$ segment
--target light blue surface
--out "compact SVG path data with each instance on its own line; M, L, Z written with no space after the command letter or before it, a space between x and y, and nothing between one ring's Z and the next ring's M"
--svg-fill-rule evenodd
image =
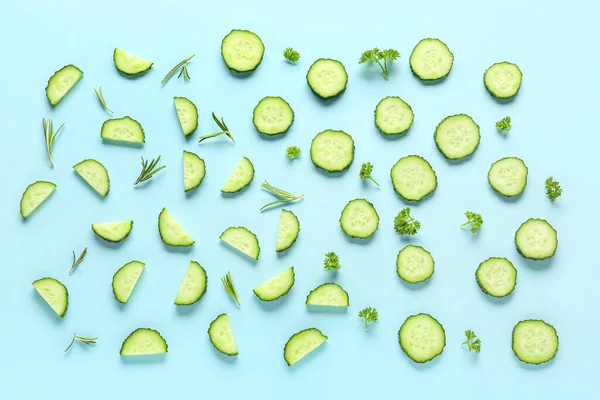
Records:
M5 2L2 7L2 131L1 260L0 398L13 399L195 398L255 399L390 398L537 399L596 398L600 292L597 259L597 111L597 4L592 2L477 1L367 2L353 6L339 2L220 2L176 1L132 2L102 1ZM430 282L416 289L403 284L394 271L397 252L406 244L392 229L393 218L405 205L390 186L389 170L399 157L416 153L428 158L438 175L439 187L433 196L412 208L424 227L411 242L425 246L436 259L436 271ZM511 331L517 320L540 317L555 326L561 339L557 358L539 369L519 363L510 348ZM408 315L429 312L446 328L447 345L442 355L429 364L415 365L398 347L397 330ZM450 166L436 149L431 135L440 119L459 112L470 114L481 127L482 143L470 161ZM352 133L356 143L355 163L344 175L331 177L317 171L309 159L309 145L315 134L328 127ZM437 85L424 85L411 75L407 60L414 45L423 37L441 37L456 57L449 79ZM225 68L220 55L221 38L233 28L251 29L260 35L267 49L262 63L250 77L236 77ZM274 254L279 209L257 212L272 196L258 188L264 179L291 192L304 192L306 199L289 207L300 217L302 229L298 242L284 256ZM559 249L551 262L527 262L515 252L514 231L529 217L547 218L559 232ZM473 275L478 263L490 256L507 256L518 269L518 287L507 300L494 301L480 292ZM297 113L292 129L279 140L260 139L251 122L252 108L265 95L282 95ZM92 92L101 84L115 116L131 115L142 123L147 141L142 149L103 144L99 136L100 125L108 118ZM345 63L349 76L347 92L326 105L311 94L304 77L309 66L318 57L333 57ZM488 165L503 156L522 156L529 168L529 183L521 199L504 201L487 184ZM382 220L373 239L364 244L348 241L338 225L339 214L348 201L361 196L373 202ZM373 126L373 110L379 99L398 94L413 107L416 117L409 134L396 140L385 140ZM170 344L168 356L152 362L124 362L117 353L124 338L139 325L158 329ZM483 89L482 74L492 63L504 60L517 62L524 74L522 89L513 103L499 104ZM343 314L309 313L303 303L309 290L333 278L350 293L351 307ZM178 310L172 303L190 258L199 261L209 273L209 290L197 306ZM281 354L289 335L313 325L330 337L319 352L288 369ZM219 234L230 225L245 225L258 235L262 249L259 263L252 264L219 243ZM190 253L168 250L159 239L156 216L166 206L197 240ZM47 78L68 62L80 66L86 76L53 111L43 94ZM296 267L296 285L277 305L259 304L250 289L291 264ZM109 287L114 271L134 258L148 265L128 305L120 307ZM30 282L44 276L56 277L68 286L71 306L60 321L36 294ZM206 333L209 324L221 311L229 314L240 354L235 360L224 358L212 348ZM109 168L111 193L102 201L71 169L84 158L96 158ZM224 198L218 190L241 156L249 156L257 170L252 186L235 198ZM52 180L59 188L25 223L17 211L22 192L34 180ZM138 79L125 79L113 68L112 51L118 46L156 62L150 73ZM207 161L207 176L197 192L186 196L182 190L181 150L195 151ZM397 48L402 54L385 82L376 67L356 64L362 50L375 46ZM201 110L198 132L187 142L181 133L172 102L173 96L188 96ZM134 219L131 237L115 248L95 239L90 223ZM41 125L42 116L66 125L54 148L55 169L48 167ZM160 153L167 168L146 185L133 188L141 156L153 158ZM233 146L223 137L197 145L197 136L215 131L210 112L224 116L238 143ZM197 56L189 66L192 82L173 79L161 88L159 82L171 67L194 52ZM482 213L486 223L476 236L459 228L467 208ZM225 294L218 278L230 269L240 292L241 310ZM552 174L561 182L565 194L553 205L544 195L544 179ZM466 328L474 329L483 342L481 355L470 354L460 345ZM366 333L357 311L368 305L378 308L381 320ZM372 161L382 190L357 178L361 162ZM344 267L336 276L322 270L323 254L336 250ZM95 347L76 346L64 355L73 332L101 337ZM297 66L285 63L280 54L285 46L295 46L303 55ZM494 122L507 114L513 118L513 128L505 139L495 131ZM88 258L70 277L71 250L80 251L88 245ZM294 162L287 161L284 148L296 144L305 152Z

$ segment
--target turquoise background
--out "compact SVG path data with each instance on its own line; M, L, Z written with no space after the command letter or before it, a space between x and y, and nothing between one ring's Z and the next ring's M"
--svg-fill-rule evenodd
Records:
M597 110L597 2L472 1L380 2L268 1L245 2L145 1L102 1L4 2L2 6L2 146L0 301L0 398L105 399L194 397L286 399L317 398L464 398L595 398L600 325L597 256ZM399 157L419 153L431 162L439 178L436 194L412 208L423 227L416 238L404 239L393 232L393 218L406 204L394 193L388 173ZM398 347L397 330L408 315L429 312L445 326L448 344L440 357L422 366L411 362ZM540 318L556 326L561 340L556 359L538 368L521 364L510 350L511 331L519 319ZM438 121L454 113L469 113L481 127L482 143L471 159L451 166L436 149L432 136ZM355 138L357 155L349 172L333 177L317 171L309 159L309 145L314 135L325 128L344 129ZM226 69L220 55L220 40L233 28L251 29L261 36L267 49L262 63L252 75L240 78ZM424 85L412 76L407 60L415 44L424 37L441 37L456 56L449 78L437 85ZM560 248L549 262L529 262L517 254L513 241L515 229L529 217L547 218L558 231ZM273 197L258 187L265 180L306 198L288 207L299 216L302 228L298 242L280 257L274 251L279 210L257 211ZM250 120L253 107L265 95L282 95L297 113L292 129L281 139L266 140L258 136ZM322 103L311 93L304 76L311 63L320 56L340 59L349 71L348 90L334 102ZM508 299L495 301L482 293L473 276L478 263L491 256L507 256L518 269L518 287ZM140 121L146 132L146 145L140 149L103 144L99 135L102 122L110 117L100 106L92 90L101 85L116 118L127 114ZM495 195L485 178L491 162L505 156L521 156L529 167L529 184L521 197L510 202ZM348 240L339 227L338 217L346 202L361 196L373 202L382 220L378 232L366 243ZM373 126L373 110L379 99L398 94L413 107L416 119L408 135L387 141ZM414 288L402 283L394 271L397 252L409 242L425 246L436 259L436 271L430 282ZM499 104L484 89L481 75L492 63L504 60L516 62L525 74L521 90L514 102ZM140 325L158 329L170 344L168 356L148 361L125 361L118 354L123 338ZM310 313L303 304L307 292L332 279L349 291L351 304L346 314ZM290 334L313 325L330 337L326 344L304 361L288 369L281 353ZM199 261L207 270L210 285L204 299L185 310L172 304L190 259ZM166 206L197 240L189 253L167 249L157 235L157 215ZM218 242L219 234L230 225L245 225L258 235L263 251L254 265ZM86 73L74 90L52 111L43 93L51 73L71 62ZM291 264L296 268L296 285L278 304L264 305L256 299L250 289ZM123 308L116 303L110 285L113 273L132 258L146 262L146 269L129 303ZM51 275L67 284L71 304L64 319L60 321L36 294L30 282ZM240 354L235 360L222 357L211 346L206 333L209 323L222 311L229 314ZM109 169L112 187L106 199L100 199L71 169L84 158L97 158ZM249 156L257 170L250 189L233 198L223 198L219 188L242 156ZM24 188L35 180L52 180L59 189L25 222L17 207ZM207 163L207 176L197 192L186 196L182 189L181 150L196 151ZM115 70L111 54L116 46L155 61L152 71L138 79L126 79ZM200 116L198 132L187 142L181 133L172 102L173 96L187 96L198 105ZM119 246L108 246L94 236L90 223L134 219L132 235ZM374 47L399 49L403 58L392 63L389 82L382 79L378 67L357 64L361 51ZM48 167L41 123L43 116L67 125L54 147L55 169ZM167 168L146 185L133 187L141 156L152 158L161 153ZM224 117L236 137L236 146L223 137L198 144L197 136L215 131L211 110ZM194 52L197 56L189 65L191 82L173 79L161 88L160 81L172 66ZM243 306L239 310L225 293L218 278L231 269ZM481 213L486 221L478 234L459 229L467 209ZM544 194L544 179L552 175L561 182L565 194L553 205ZM366 332L357 312L365 306L377 306L381 320ZM469 327L483 340L482 354L469 353L460 345ZM100 337L95 347L78 346L63 354L73 332ZM358 179L360 164L371 160L382 189ZM323 254L336 250L344 268L336 275L323 270ZM75 273L68 277L72 252L89 247L88 257ZM496 132L494 123L507 114L513 118L513 128L506 138ZM303 57L297 65L286 64L281 54L286 45L298 49ZM284 153L288 145L299 145L305 153L291 163Z

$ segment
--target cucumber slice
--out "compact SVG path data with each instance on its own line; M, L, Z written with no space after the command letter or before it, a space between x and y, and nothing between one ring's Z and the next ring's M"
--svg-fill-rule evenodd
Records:
M152 66L153 62L137 56L121 49L115 48L113 55L113 58L115 66L119 71L127 75L133 76L136 75L141 74L149 70Z
M558 350L559 344L559 339L556 329L551 325L542 320L522 320L515 325L512 335L512 349L518 359L528 364L541 364L549 361L554 358Z
M138 261L131 261L119 269L113 276L112 285L114 295L117 301L124 304L127 303L145 267L145 263Z
M106 140L120 142L141 144L145 143L145 134L143 129L139 122L127 116L120 118L116 118L110 119L104 122L101 129L101 137Z
M164 243L171 246L182 247L187 247L193 245L195 241L169 211L164 207L158 217L158 223L159 233Z
M174 103L176 111L183 133L186 137L190 135L197 129L198 123L198 113L197 108L193 102L188 99L184 97L174 97Z
M418 363L424 363L433 359L441 354L446 344L446 336L443 326L434 318L428 314L419 313L415 315L409 316L402 325L398 332L399 341L402 349L409 358Z
M239 355L228 317L226 314L220 314L210 325L208 331L209 339L215 348L222 353L228 356L234 356Z
M427 38L421 40L415 47L412 52L410 58L410 66L414 75L423 81L436 81L444 78L449 74L453 64L454 57L445 43L436 38Z
M132 230L133 222L132 220L127 220L123 221L113 222L98 223L92 224L92 228L95 233L101 238L109 242L119 242L127 238L131 231Z
M522 256L529 259L538 260L546 259L552 257L555 253L558 246L558 241L557 232L546 220L530 218L519 227L515 235L515 241L517 249Z
M375 124L380 131L387 135L399 135L405 133L412 125L414 118L414 114L411 107L399 97L395 96L388 96L381 100L377 105L375 111Z
M49 80L45 89L47 99L48 99L51 106L56 106L69 92L79 81L83 77L84 73L80 69L73 65L67 65L55 72Z
M349 295L340 285L333 283L325 283L312 290L308 295L306 299L306 305L317 306L342 307L349 307Z
M293 123L294 117L294 113L291 107L283 98L279 97L268 96L260 100L253 112L253 122L257 130L261 133L268 135L278 135L287 131Z
M299 361L317 348L329 338L320 332L322 331L315 328L309 328L298 332L291 336L286 343L284 349L284 358L289 367L291 366Z
M229 227L221 234L220 239L227 244L235 249L251 258L258 260L260 252L260 248L257 236L245 227Z
M456 160L470 156L477 148L480 142L480 128L471 117L465 114L458 114L447 117L440 122L437 127L435 133L435 142L440 152L449 160Z
M416 155L409 155L398 160L391 170L391 178L396 192L404 199L410 201L419 201L434 191L437 187L437 177L435 172L428 161L421 157Z
M253 291L258 298L263 301L274 301L287 294L295 283L295 275L294 268L290 267L271 278L255 288Z
M377 231L379 224L379 216L372 203L364 199L353 199L343 209L339 220L341 227L346 234L351 237L364 239L369 237Z
M492 164L488 173L488 180L493 189L504 196L511 197L516 196L523 192L527 183L528 169L524 162L520 159L515 157L506 157L497 161Z
M422 282L430 278L434 272L434 260L430 253L421 246L411 245L407 245L398 253L397 260L397 272L400 278L409 283L417 283Z
M53 278L46 277L37 280L32 283L37 292L60 318L63 318L68 308L68 290L61 282Z
M183 150L183 169L184 187L185 193L196 188L200 185L204 178L206 173L205 162L197 154Z
M130 356L151 355L167 353L168 351L168 346L166 341L157 330L146 328L138 328L129 335L124 341L121 348L120 353L121 356Z
M491 257L480 264L476 272L476 280L481 289L487 294L498 298L508 296L514 289L517 282L517 271L513 264L506 258Z
M281 252L286 250L292 246L295 242L299 234L300 230L300 225L299 221L297 217L293 212L283 209L282 208L277 236L276 249L277 252Z
M355 148L352 136L341 130L334 130L328 129L317 134L312 141L310 151L312 161L317 167L331 173L338 172L342 172L349 168L353 161Z
M179 305L191 305L197 302L205 294L207 287L207 277L205 269L196 261L191 261L189 265L176 297L174 304Z
M486 88L493 97L501 99L509 99L517 94L521 85L523 75L519 67L515 64L508 62L499 62L501 63L496 63L489 67L484 74L484 84Z
M96 160L92 159L87 159L80 162L73 167L76 172L99 194L103 197L109 193L110 187L110 181L108 172L102 164Z
M255 70L261 62L263 57L265 48L263 43L259 36L252 32L247 30L236 30L234 29L222 39L221 53L224 61L228 68L234 71L242 73Z
M344 91L348 81L348 76L344 65L339 61L326 58L320 58L313 63L309 69L306 77L308 84L313 92L315 94L323 99L328 99L336 97Z
M54 191L56 187L55 183L44 181L36 181L28 186L24 192L20 204L20 212L24 219L26 218L46 200Z
M247 157L243 157L222 187L220 192L227 193L234 193L240 191L251 183L254 177L255 172L254 167L252 163Z

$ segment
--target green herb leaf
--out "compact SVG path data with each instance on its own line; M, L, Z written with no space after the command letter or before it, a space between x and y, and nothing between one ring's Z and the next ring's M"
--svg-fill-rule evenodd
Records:
M293 63L297 62L300 58L300 53L290 47L288 47L284 50L283 54L284 58L289 61Z
M509 116L507 116L496 122L496 128L504 132L506 132L511 129L511 117Z
M233 298L239 307L241 307L241 306L238 295L232 276L230 272L228 271L226 275L221 278L225 291Z
M394 223L394 228L397 233L401 235L415 235L421 227L421 225L419 221L415 219L410 215L411 209L409 208L403 208L398 214L395 218Z
M184 80L184 81L191 80L187 67L187 62L189 62L194 56L195 58L195 54L194 54L179 63L170 71L167 74L161 82L161 85L165 83L181 68L181 70L177 77L179 78L179 77L183 76Z
M298 157L301 153L301 149L299 147L295 146L291 146L286 148L287 155L290 159L294 159Z
M80 336L75 333L74 332L73 338L70 344L65 350L65 352L69 351L75 342L75 341L79 341L87 345L96 344L98 337L88 337Z
M71 269L69 270L69 274L70 274L81 264L85 257L87 253L87 246L82 252L78 258L76 258L76 255L74 251L72 252L73 256L73 261Z
M547 195L551 201L555 201L558 197L560 197L562 193L562 189L558 181L554 180L553 177L548 177L545 182L546 192Z
M469 350L470 351L474 351L477 353L479 353L481 349L481 340L477 338L476 334L471 330L466 330L468 331L465 331L466 340L461 344L463 345L467 345Z
M141 158L142 170L136 181L132 184L136 185L142 182L150 179L158 172L167 166L161 166L157 168L157 165L161 158L160 154L157 158L150 161L144 159L143 157Z
M378 312L375 308L369 307L365 308L359 312L358 316L365 319L365 329L368 330L368 324L370 323L374 323L378 321Z
M100 85L99 90L94 89L94 91L100 103L106 110L112 114L113 112L107 105L106 101L104 97L102 88Z
M385 79L389 79L389 73L387 63L389 61L396 60L400 57L400 53L396 50L392 49L381 50L377 48L372 49L364 51L359 59L359 64L366 63L372 61L377 63L380 67L383 75Z
M467 221L461 225L463 227L469 225L471 226L471 233L475 233L479 230L483 223L483 220L481 215L477 213L470 211L466 211L465 214Z
M271 185L265 180L261 185L261 187L272 193L274 195L281 198L281 200L275 201L267 204L263 206L260 210L261 211L269 207L277 204L293 202L293 201L298 200L304 197L304 194L299 195L295 195L283 190L277 188Z
M370 162L366 162L368 163L363 163L360 170L360 178L363 179L369 179L375 183L378 187L380 187L379 183L373 178L371 174L372 174L373 166Z
M329 252L325 254L324 265L325 270L333 271L341 269L341 266L339 262L339 258L337 254L333 252Z
M53 121L49 118L43 118L42 123L43 121L43 126L44 132L47 151L47 156L50 163L51 167L54 167L54 163L52 157L52 151L55 139L64 126L63 123L55 133L53 127Z
M224 119L219 120L213 111L212 115L213 119L218 126L221 130L221 131L206 135L200 137L199 143L207 139L219 136L220 135L224 134L228 136L235 145L235 141L229 129L225 123Z

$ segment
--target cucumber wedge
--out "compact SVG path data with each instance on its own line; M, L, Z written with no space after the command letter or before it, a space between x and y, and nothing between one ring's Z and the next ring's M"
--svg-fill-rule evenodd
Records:
M342 172L348 169L354 160L354 153L355 149L353 137L346 132L339 130L334 130L328 129L317 134L311 144L310 152L313 163L319 168L331 173L338 172Z
M242 253L253 259L258 260L260 252L260 248L257 236L245 227L229 227L221 234L220 239L225 243Z
M437 187L437 178L436 174L428 161L421 157L416 155L411 155L402 158L391 168L391 178L396 192L404 199L410 201L420 201L428 195L432 193Z
M254 167L252 163L247 157L243 157L241 161L237 164L234 170L226 181L221 189L221 192L226 193L235 193L240 191L251 183L254 177L255 172Z
M349 237L364 239L370 237L377 231L380 221L379 216L372 203L364 199L354 199L349 202L342 211L339 221L342 229Z
M558 245L558 241L557 232L547 221L542 219L530 218L519 227L515 235L515 242L518 251L523 257L534 260L543 260L552 257L556 252Z
M99 162L93 159L87 159L80 162L73 167L76 172L80 176L99 194L104 197L109 193L110 187L110 181L108 172L104 166Z
M109 141L142 144L145 142L145 134L143 129L139 122L128 116L121 118L116 118L110 119L104 122L101 129L101 138Z
M298 332L291 336L286 343L284 349L284 358L289 367L291 366L299 361L317 348L329 338L320 332L322 331L315 328L309 328Z
M465 114L458 114L447 117L438 124L435 133L435 139L436 145L441 153L449 160L458 160L470 156L478 148L480 141L480 128L471 117Z
M260 300L270 302L278 299L288 293L294 284L295 280L295 275L294 268L290 267L271 278L255 288L253 292Z
M146 328L138 328L129 335L124 341L121 348L120 353L121 356L134 356L153 355L167 353L168 351L168 346L166 341L157 330Z
M446 336L443 326L434 318L428 314L422 313L408 317L402 325L398 332L399 341L402 349L409 358L418 363L424 363L433 359L441 354L446 344Z
M185 192L191 191L199 186L203 180L206 174L206 169L204 160L200 158L197 154L183 150L183 172L184 188Z
M164 243L171 246L182 247L187 247L193 245L195 241L169 211L164 207L158 217L158 223L159 233Z
M520 69L515 63L503 62L496 63L489 67L484 74L484 84L489 93L494 97L500 99L507 99L511 98L517 94L521 86L523 74Z
M308 70L306 78L309 86L313 92L316 95L323 99L328 99L336 97L345 91L348 80L348 75L344 66L340 61L324 58L320 58L314 62Z
M488 180L493 189L502 195L508 197L516 196L523 192L527 184L528 169L524 162L520 159L515 157L506 157L497 161L492 164L488 173Z
M375 124L382 133L388 135L399 135L405 133L411 126L414 120L414 114L411 107L399 97L395 96L388 96L380 101L377 105L375 111Z
M139 75L149 70L153 66L153 62L150 61L130 53L121 49L115 48L113 55L114 64L117 69L124 74L131 76Z
M290 248L296 241L300 231L300 225L299 221L297 217L293 212L283 209L282 208L277 236L276 249L277 252L281 252L286 250Z
M35 210L53 193L57 186L54 183L45 181L36 181L28 186L24 192L20 204L20 212L23 218L27 218Z
M517 323L513 330L512 337L512 350L519 360L528 364L541 364L549 361L554 358L558 350L559 344L559 339L556 329L551 325L542 320L524 320Z
M239 355L228 317L226 314L220 314L210 325L208 331L209 338L214 347L220 352L228 356L234 356Z
M133 224L133 220L124 220L126 221L110 222L92 224L92 228L95 233L101 238L109 242L120 242L128 237L132 229Z
M191 261L189 265L176 297L174 304L179 305L191 305L197 302L205 294L207 287L207 275L205 270L197 261Z
M434 260L430 253L421 246L408 245L399 252L397 259L397 272L400 278L409 283L417 283L422 282L430 278L434 272Z
M197 129L198 123L198 112L197 108L193 102L188 99L184 97L174 97L174 103L176 111L183 133L186 137L190 135Z
M261 100L254 109L253 114L253 122L258 132L267 135L279 135L284 133L289 129L293 122L294 118L294 113L289 104L282 97L268 96Z
M32 283L37 292L60 318L63 318L68 308L68 290L61 282L53 278L46 277L37 280Z
M145 263L138 261L131 261L122 267L114 274L112 282L112 287L115 298L121 303L126 304L128 301L145 267Z
M263 43L259 36L252 32L247 30L238 30L234 29L223 38L221 48L222 58L229 69L240 73L249 72L255 70L261 62L263 57L265 48Z
M509 295L515 288L517 281L517 271L513 264L506 258L491 257L480 264L476 272L476 280L483 292L491 296L500 298Z
M436 38L427 38L421 40L415 47L412 52L410 58L410 66L414 75L423 81L436 81L444 78L449 74L453 64L454 57L445 43Z
M349 295L340 285L333 283L325 283L312 290L308 295L306 299L306 305L317 306L340 307L349 307Z
M79 81L83 77L84 73L80 69L73 65L66 65L54 73L50 79L49 79L45 90L47 99L49 100L51 106L56 106L69 92Z

